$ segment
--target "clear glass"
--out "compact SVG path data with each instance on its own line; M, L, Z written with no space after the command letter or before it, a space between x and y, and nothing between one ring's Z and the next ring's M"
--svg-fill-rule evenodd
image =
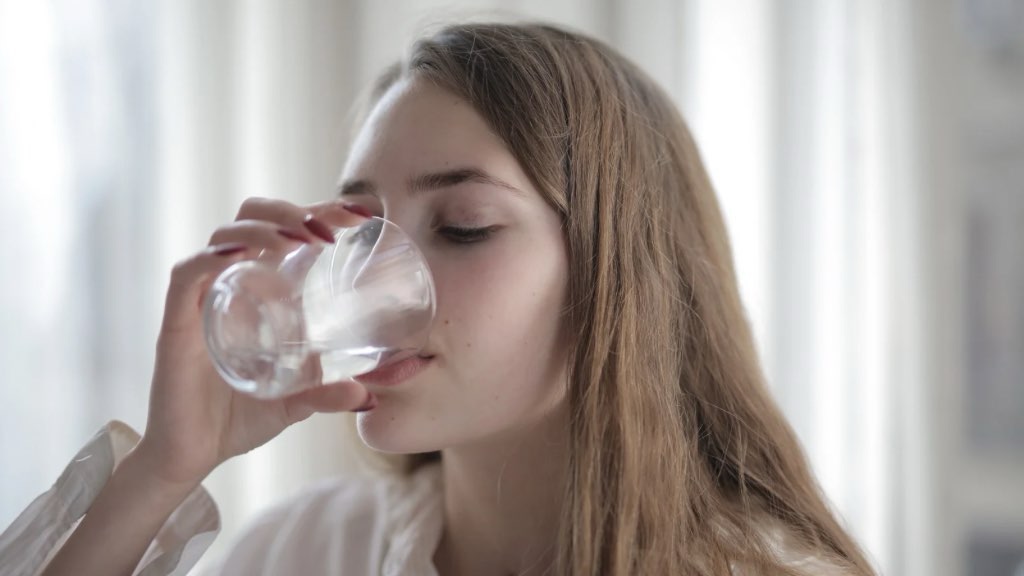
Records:
M217 371L234 389L263 398L282 397L319 384L345 380L417 354L425 344L435 315L435 294L432 276L419 247L395 224L376 216L355 227L336 229L335 244L306 244L287 254L265 251L258 259L236 263L220 274L207 293L204 309L204 328L207 347Z

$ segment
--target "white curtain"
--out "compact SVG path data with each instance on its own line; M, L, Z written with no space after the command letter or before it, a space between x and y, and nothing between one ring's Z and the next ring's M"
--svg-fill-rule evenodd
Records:
M745 298L773 390L796 428L831 501L886 574L955 574L959 568L929 561L936 488L928 435L936 425L928 408L918 266L925 234L920 213L918 55L929 47L915 34L923 8L910 0L732 1L523 0L518 2L356 1L247 2L88 0L76 2L0 0L0 377L0 399L5 410L0 447L0 524L5 524L50 481L88 435L113 416L143 429L153 350L168 273L174 261L201 247L214 227L231 219L242 198L256 194L304 202L327 198L344 157L353 97L419 33L453 18L527 17L553 20L608 40L647 69L679 103L695 132L724 207ZM222 509L226 529L210 554L214 556L252 514L311 480L346 468L337 417L313 417L268 445L221 467L207 482Z
M904 483L915 474L905 469L927 424L915 412L919 393L910 349L919 337L914 319L915 213L912 161L912 11L908 3L887 1L751 2L698 2L690 4L688 48L694 51L682 104L696 134L722 202L732 236L742 289L774 392L803 441L824 488L836 508L884 573L933 574L941 572L907 547L922 530L920 515L901 508L918 497L920 487Z

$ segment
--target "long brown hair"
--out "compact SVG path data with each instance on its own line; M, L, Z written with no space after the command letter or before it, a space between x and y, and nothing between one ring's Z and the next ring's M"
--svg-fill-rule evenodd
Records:
M409 57L383 74L372 93L375 100L402 76L430 81L468 101L499 135L552 208L561 216L569 263L568 303L563 317L568 333L578 335L568 351L569 458L556 573L565 576L753 573L802 574L832 566L835 572L864 575L874 573L861 551L833 516L808 466L797 439L768 392L738 292L729 243L716 197L686 124L666 94L637 67L600 41L547 24L460 24L416 42ZM786 555L796 550L821 562L797 565ZM419 455L405 459L409 469L437 455Z

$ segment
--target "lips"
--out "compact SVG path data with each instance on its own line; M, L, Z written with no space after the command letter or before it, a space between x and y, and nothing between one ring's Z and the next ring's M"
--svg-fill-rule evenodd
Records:
M396 363L381 367L361 375L355 376L353 379L361 383L382 386L393 386L401 383L411 378L427 367L435 356L414 356L403 360Z

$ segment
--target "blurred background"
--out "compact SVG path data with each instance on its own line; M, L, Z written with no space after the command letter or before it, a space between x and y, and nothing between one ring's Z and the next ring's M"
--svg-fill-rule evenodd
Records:
M172 263L203 247L214 228L232 219L242 198L261 195L308 203L329 197L346 154L352 101L383 67L401 56L413 38L454 19L546 19L603 38L640 64L672 94L695 133L727 216L743 293L772 389L798 432L830 500L885 575L1024 576L1024 0L595 0L435 1L0 0L0 457L0 527L51 484L81 445L111 417L144 429L154 346ZM224 529L207 558L215 557L252 515L312 480L347 468L338 417L314 416L267 445L218 469L206 484L222 509Z

